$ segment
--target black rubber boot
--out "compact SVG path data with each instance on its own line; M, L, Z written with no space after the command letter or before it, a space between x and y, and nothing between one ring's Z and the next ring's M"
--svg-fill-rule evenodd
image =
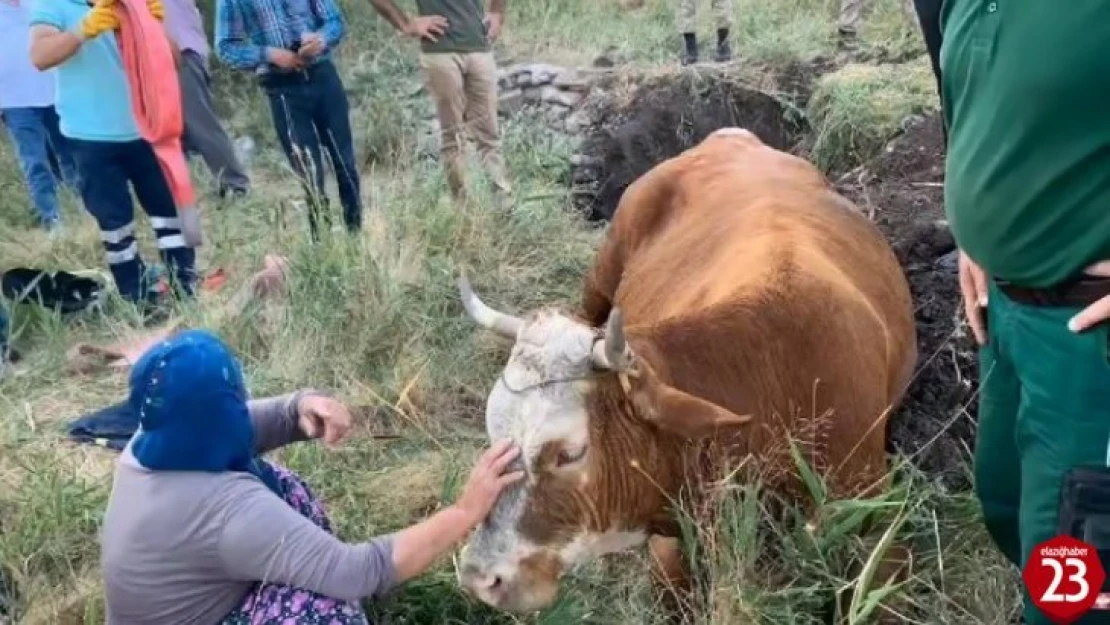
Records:
M697 63L698 59L698 51L696 37L695 33L683 33L684 45L684 51L681 60L681 64L685 66L691 65Z
M729 38L729 28L723 28L717 30L717 38L716 61L721 62L729 62L732 58L732 53Z

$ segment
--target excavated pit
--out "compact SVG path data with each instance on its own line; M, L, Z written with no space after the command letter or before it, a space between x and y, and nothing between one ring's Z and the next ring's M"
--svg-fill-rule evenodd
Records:
M920 356L917 374L900 409L891 418L888 447L907 456L915 466L950 489L968 488L966 465L974 439L976 412L973 400L976 387L975 350L957 313L961 310L953 241L944 221L943 184L944 141L938 116L914 119L878 156L849 172L830 176L840 191L871 216L892 245L907 276L914 298ZM689 74L660 78L639 84L633 96L612 100L609 107L595 105L592 115L596 121L573 164L571 176L577 204L592 220L610 220L626 187L658 163L701 141L712 131L725 126L740 126L749 129L771 146L799 154L807 128L795 111L802 109L808 91L803 83L815 75L793 67L784 82L796 84L793 98L776 97L729 80Z

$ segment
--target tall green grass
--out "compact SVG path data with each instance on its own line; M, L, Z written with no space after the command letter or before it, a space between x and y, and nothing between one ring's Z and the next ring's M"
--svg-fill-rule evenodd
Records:
M431 107L416 69L414 44L401 41L363 2L343 1L351 30L338 58L348 86L367 203L367 227L358 238L328 233L318 245L310 244L298 186L275 143L265 101L251 81L216 66L217 105L234 136L251 136L259 147L252 167L256 193L245 201L224 205L204 196L207 245L199 251L202 269L226 268L230 284L185 310L187 324L213 328L241 354L253 394L266 395L308 385L332 389L364 415L347 445L333 452L308 444L280 451L275 457L303 475L324 499L342 538L355 541L403 527L451 501L485 438L481 423L485 393L507 354L504 342L472 327L457 302L453 278L465 266L485 299L502 308L520 312L542 304L573 303L602 232L570 211L558 180L575 145L522 117L505 121L505 150L520 203L509 213L496 210L476 166L471 180L477 202L465 209L450 203L438 161ZM919 476L909 476L904 487L879 502L827 502L826 522L807 534L804 518L770 516L758 503L758 485L729 488L716 501L715 521L687 515L688 553L698 575L697 623L822 623L836 592L855 583L876 546L855 537L859 514L882 503L906 511L898 537L918 548L912 580L887 596L881 581L863 584L855 608L875 614L878 597L905 608L909 623L1005 623L1017 602L1016 585L986 541L969 497L942 493ZM72 418L124 398L125 376L104 372L76 376L66 371L66 351L77 341L111 341L141 332L134 319L111 308L63 319L29 305L13 307L14 341L27 358L0 380L0 623L103 623L96 536L110 486L113 452L65 442L64 425ZM522 619L498 614L465 596L456 585L449 560L371 609L379 623L660 623L659 598L647 583L645 554L632 552L575 571L554 609ZM613 48L635 68L674 63L678 52L671 2L648 0L639 11L623 12L615 0L513 1L498 55L504 61L544 60L585 64ZM0 271L15 266L105 271L96 227L72 196L65 199L66 234L54 241L35 229L13 155L6 141L0 143ZM820 141L815 157L830 164L866 151L926 94L896 71L873 70L876 88L823 86L812 111ZM833 0L741 0L735 4L738 63L773 64L833 54ZM229 318L216 311L271 252L286 255L293 265L288 301ZM920 44L897 18L896 0L876 3L863 34L865 48L912 49ZM143 217L139 234L146 259L156 258ZM367 434L383 429L400 433L401 439L376 439ZM196 182L207 190L208 172L196 166Z

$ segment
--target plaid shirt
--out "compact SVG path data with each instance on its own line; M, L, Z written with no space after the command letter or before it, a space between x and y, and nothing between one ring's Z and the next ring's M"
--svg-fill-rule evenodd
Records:
M340 43L345 34L343 17L335 0L217 0L215 45L218 58L231 67L246 70L253 69L260 74L275 70L266 60L266 47L292 49L302 32L319 32L325 41L325 50L313 63L330 56L330 52Z

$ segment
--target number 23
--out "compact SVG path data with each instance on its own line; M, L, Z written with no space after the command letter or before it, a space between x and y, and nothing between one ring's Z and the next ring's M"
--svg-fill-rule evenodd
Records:
M1040 600L1047 602L1079 602L1088 596L1089 586L1086 579L1086 566L1082 560L1075 558L1067 558L1064 563L1069 567L1074 567L1076 572L1068 577L1068 581L1076 583L1082 588L1078 593L1070 595L1063 595L1056 593L1064 574L1064 569L1059 560L1052 558L1042 558L1042 564L1051 567L1054 573L1052 581Z

